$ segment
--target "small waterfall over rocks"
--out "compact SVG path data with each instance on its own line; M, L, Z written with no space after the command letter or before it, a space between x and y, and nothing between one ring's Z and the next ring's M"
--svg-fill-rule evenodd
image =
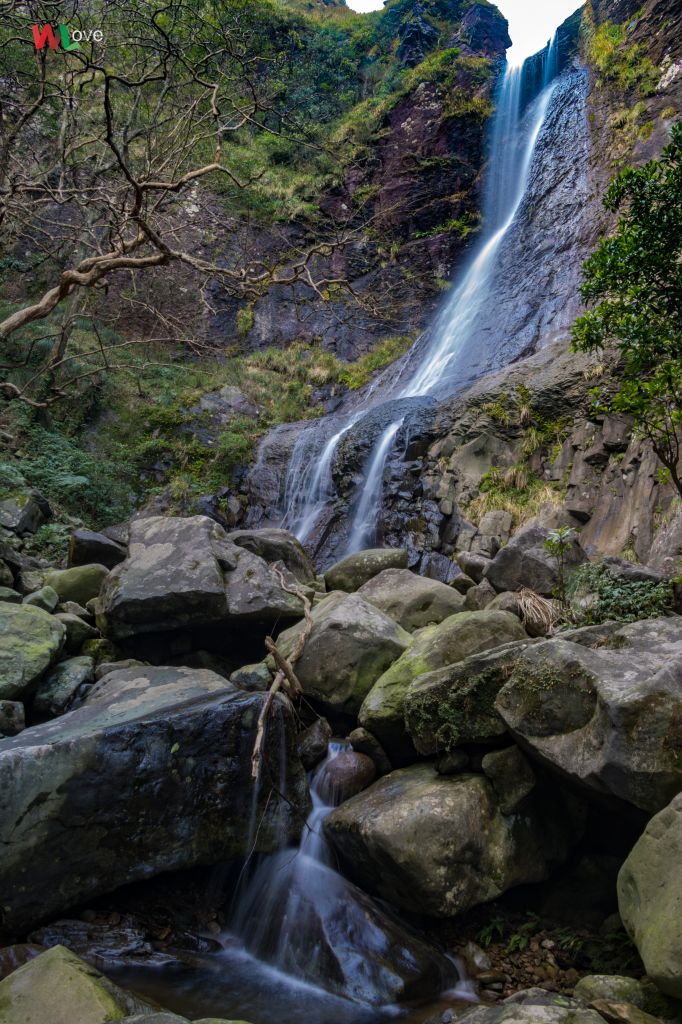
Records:
M500 82L490 137L490 152L484 200L484 228L434 322L402 360L382 373L365 392L352 396L343 411L311 424L298 425L286 435L291 445L279 454L279 499L271 504L263 499L258 466L252 474L252 510L249 525L262 522L264 505L269 505L268 519L293 531L323 565L361 548L396 541L396 530L388 527L385 514L387 493L415 498L420 474L411 472L433 439L432 426L437 403L462 391L475 380L536 350L565 331L577 312L576 297L585 228L582 216L587 200L586 72L571 61L564 42L555 38L544 51L520 67L507 67ZM428 533L432 511L434 543L437 547L437 507L419 517ZM414 410L406 418L401 403L414 402ZM529 246L533 247L534 267L528 272ZM557 210L565 239L556 234ZM266 469L264 478L272 483L273 473ZM419 553L415 552L410 564L417 565Z
M337 758L352 749L346 741L331 741L327 756L312 774L310 785L312 806L298 849L283 848L279 853L261 858L237 888L227 944L237 938L251 955L286 975L366 1006L389 1006L400 1000L427 997L458 982L458 971L451 961L423 940L417 933L339 874L323 831L324 820L340 800L330 767ZM470 998L472 992L463 981L459 995Z

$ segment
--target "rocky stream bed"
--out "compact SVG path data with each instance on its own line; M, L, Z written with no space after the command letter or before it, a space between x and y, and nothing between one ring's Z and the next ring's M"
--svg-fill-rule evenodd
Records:
M75 530L67 569L49 567L25 552L26 516L15 531L5 526L1 549L0 765L1 881L0 1018L4 1024L89 1024L122 1019L166 1024L182 1019L359 1024L394 1019L416 1022L536 1020L639 1023L678 1016L682 979L680 843L682 839L682 645L677 588L653 570L612 559L608 571L626 587L637 583L667 588L668 610L649 619L561 629L533 614L557 585L557 559L547 551L545 527L526 526L491 558L462 551L450 585L411 573L403 548L369 550L350 556L319 575L300 544L283 529L227 532L209 518L138 517L107 535ZM258 779L252 776L258 721L266 724ZM570 570L588 560L576 539L565 557ZM523 603L531 587L537 603Z

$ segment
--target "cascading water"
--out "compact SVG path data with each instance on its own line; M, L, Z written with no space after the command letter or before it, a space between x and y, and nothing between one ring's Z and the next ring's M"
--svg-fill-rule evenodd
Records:
M465 359L485 373L485 352L471 352L482 345L476 336L483 311L494 306L501 325L505 320L505 311L497 296L500 258L513 237L520 212L528 195L535 153L551 105L560 65L556 35L540 61L528 61L521 67L507 67L499 87L495 114L491 128L490 151L483 208L485 229L433 325L406 356L396 376L394 370L381 376L364 397L363 407L335 420L330 435L317 423L300 433L289 462L286 480L283 524L303 542L310 541L334 498L333 468L340 444L382 398L414 399L431 395L443 397L456 391L471 375L462 380L460 369ZM352 505L345 553L351 553L380 540L377 529L386 467L394 443L401 433L402 417L397 415L378 435L362 470L363 484Z
M327 756L310 779L312 809L305 826L298 850L288 848L262 859L245 883L238 887L228 940L236 935L252 955L287 975L324 987L347 999L366 1005L391 1003L396 996L410 997L412 987L423 986L425 966L432 992L440 990L458 980L456 967L420 938L335 870L333 854L323 835L323 822L342 797L330 767L339 756L352 749L347 741L330 742ZM464 982L457 995L471 999L471 990Z
M358 551L375 542L376 523L380 512L385 465L394 440L404 421L403 417L386 428L374 450L366 474L366 484L361 493L360 500L354 514L352 531L348 543L348 552Z

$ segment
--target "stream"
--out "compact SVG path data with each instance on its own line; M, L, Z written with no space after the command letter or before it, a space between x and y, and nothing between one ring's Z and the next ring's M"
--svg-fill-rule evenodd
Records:
M298 848L284 848L278 853L258 858L246 865L232 898L229 928L217 937L224 948L216 953L184 957L184 962L161 966L121 968L107 971L119 984L190 1018L218 1017L258 1024L304 1021L308 1024L382 1024L399 1019L407 1024L421 1024L439 1009L476 1000L473 985L463 977L462 967L441 954L394 914L371 899L338 872L322 829L325 818L341 800L329 767L338 756L351 749L347 741L331 741L327 756L309 777L312 806ZM425 988L422 999L408 999ZM401 995L401 1003L385 996ZM432 1002L440 989L443 997Z

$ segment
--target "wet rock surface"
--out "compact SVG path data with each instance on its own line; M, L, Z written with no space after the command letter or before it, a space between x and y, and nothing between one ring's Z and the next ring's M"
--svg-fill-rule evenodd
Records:
M251 748L263 696L239 694L227 681L211 672L169 668L120 671L100 680L80 710L0 742L0 806L5 850L0 871L4 900L1 934L18 933L77 902L137 878L197 863L215 862L247 851L252 810ZM289 761L285 808L269 801L256 840L260 850L277 847L282 821L293 836L298 834L307 806L305 780L294 753L292 724L287 708L277 700L273 706L266 756L279 765L281 744ZM35 847L35 835L42 835L41 847Z

